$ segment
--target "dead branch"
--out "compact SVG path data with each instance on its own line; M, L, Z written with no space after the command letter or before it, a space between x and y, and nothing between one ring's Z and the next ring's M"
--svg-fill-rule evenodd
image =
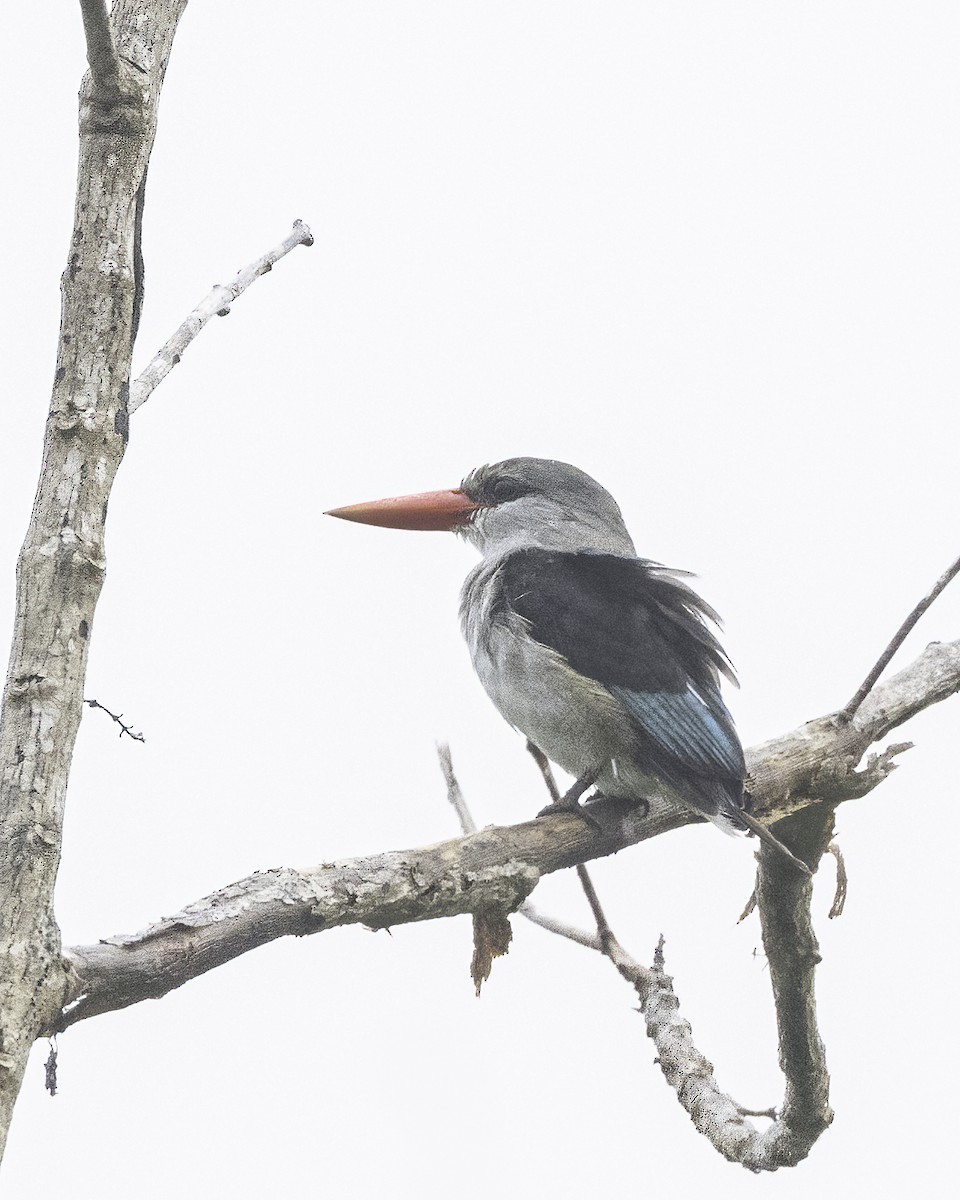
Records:
M451 751L448 743L437 744L437 755L447 788L447 794L448 800L455 810L461 828L465 836L474 833L477 827L466 803L453 768Z
M134 740L144 743L145 739L144 735L133 731L132 727L128 725L122 720L123 714L115 714L95 699L84 699L83 703L92 708L98 709L104 712L116 723L120 726L120 737L126 735Z
M922 616L951 581L960 571L960 557L940 577L927 594L914 608L896 632L888 645L851 699L838 714L838 720L844 723L849 721L876 683L883 671L892 659L897 650Z
M127 388L140 299L139 229L143 186L155 132L158 101L175 31L186 0L155 0L149 7L132 0L114 0L109 20L102 0L84 0L82 7L91 69L81 91L77 188L68 261L62 279L61 331L38 485L29 524L18 561L14 628L0 723L0 931L0 1154L3 1148L29 1051L42 1029L55 1023L70 985L53 908L68 776L82 711L87 656L105 568L104 527L110 492L127 442Z
M844 858L837 842L833 841L828 845L827 850L836 860L836 886L834 899L828 914L828 919L834 919L842 915L846 901L848 886L848 877Z
M64 955L74 978L70 1001L64 1011L60 1029L82 1019L162 995L213 968L283 935L301 936L349 924L378 929L421 920L494 910L506 913L515 910L537 884L540 874L528 864L539 856L524 840L542 838L544 822L531 822L514 830L486 829L471 836L422 848L330 863L306 870L281 868L255 874L205 898L137 934L106 939L98 944L71 948ZM517 857L503 853L504 837L516 832Z
M650 969L642 966L626 953L613 934L584 868L577 868L597 923L599 947L637 991L648 1032L656 1046L662 1072L697 1128L723 1156L755 1172L775 1170L801 1161L833 1119L828 1104L829 1079L816 1021L812 972L820 960L810 918L811 878L798 872L778 848L764 843L760 847L757 892L764 941L774 992L781 1062L786 1082L785 1097L781 1111L744 1109L718 1087L711 1063L697 1050L689 1023L679 1017L679 1005L670 976L665 975L662 934ZM788 819L793 849L813 867L820 859L832 829L833 809L820 805ZM770 1116L773 1124L761 1131L745 1118L752 1115Z
M689 1022L679 1019L679 1004L670 978L664 974L662 934L652 968L644 968L625 952L612 931L586 866L575 868L597 925L594 937L526 911L525 915L552 931L596 949L608 957L637 991L649 1035L656 1043L661 1069L697 1128L721 1154L755 1172L793 1166L804 1158L833 1118L827 1102L829 1079L816 1022L812 972L819 959L810 916L813 871L826 849L832 828L833 809L820 804L786 819L797 853L777 839L762 840L756 887L741 920L758 904L774 992L781 1065L787 1083L782 1111L743 1108L718 1087L711 1064L696 1047ZM542 769L549 789L553 781L549 766L528 742L528 748ZM761 1132L746 1117L769 1116L773 1123ZM793 879L789 886L783 881L785 873Z
M610 854L696 820L686 809L643 812L606 799L589 805L597 830L570 812L505 827L490 826L471 835L434 846L343 861L303 871L282 869L256 874L224 888L138 934L111 938L95 946L74 947L65 954L74 977L62 1025L164 994L228 960L281 936L312 933L344 924L364 924L375 928L493 908L511 912L524 900L540 876ZM867 746L916 713L960 689L960 643L932 644L915 662L875 689L848 724L840 726L830 714L748 752L754 797L769 821L778 820L778 834L797 853L784 829L783 817L864 794L864 780L855 767ZM881 778L873 773L867 781L873 787ZM787 863L798 883L804 878Z
M94 93L103 106L117 105L121 99L120 76L120 62L116 49L110 19L105 0L80 0L86 43L87 60L89 65Z
M313 246L313 236L308 226L298 219L294 223L292 230L281 242L239 271L229 285L216 284L190 313L130 386L128 412L132 413L145 403L155 389L179 362L184 352L214 315L225 316L229 314L231 305L256 279L272 270L273 265L298 246Z

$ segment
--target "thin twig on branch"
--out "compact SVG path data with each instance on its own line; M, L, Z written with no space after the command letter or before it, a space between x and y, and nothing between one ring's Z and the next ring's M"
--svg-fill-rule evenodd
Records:
M448 743L438 743L436 747L438 758L447 788L447 797L456 812L461 829L465 835L475 833L477 827L466 803L461 789L453 768L451 751Z
M897 650L922 616L951 581L960 571L960 558L958 558L939 578L928 593L915 607L899 628L884 651L853 696L839 713L836 719L842 723L849 722L882 673L893 657Z
M162 381L179 362L185 350L214 315L224 316L229 313L231 304L258 278L271 270L274 264L298 246L313 246L313 236L308 226L298 219L294 223L291 233L278 244L242 269L228 285L215 285L204 299L198 304L135 380L131 383L128 410L131 414L143 404Z
M530 902L526 900L517 911L532 923L587 948L602 952L600 940L596 934L579 928L539 912Z
M836 886L834 899L828 914L828 918L834 919L842 915L846 901L848 886L848 877L844 858L837 842L833 841L828 845L827 850L836 860Z
M120 726L120 737L126 735L133 740L144 743L145 739L144 735L133 731L132 727L124 723L122 719L123 714L115 714L95 699L84 699L83 703L89 707L99 709L104 712L116 723Z

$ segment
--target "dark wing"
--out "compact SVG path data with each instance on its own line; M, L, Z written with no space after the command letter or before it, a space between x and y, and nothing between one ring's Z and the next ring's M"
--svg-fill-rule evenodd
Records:
M504 601L528 623L532 638L561 654L575 670L598 681L619 698L636 721L641 742L655 767L669 780L693 786L712 810L720 799L714 786L719 783L725 798L739 809L744 769L743 752L730 715L719 694L719 674L734 678L729 662L705 620L717 621L716 614L685 583L650 561L594 552L564 553L531 548L507 556L502 569Z

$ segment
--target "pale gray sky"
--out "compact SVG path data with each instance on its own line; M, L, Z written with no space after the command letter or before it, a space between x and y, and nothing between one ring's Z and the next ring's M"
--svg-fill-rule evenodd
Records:
M905 614L958 552L958 9L949 3L542 2L212 3L190 5L174 46L148 185L141 365L209 288L277 241L299 216L314 228L316 247L294 252L207 331L136 418L110 508L107 582L96 618L88 691L146 732L145 746L119 740L103 714L85 713L71 784L57 909L67 943L133 930L252 870L427 843L455 833L432 744L447 738L478 822L524 820L545 802L535 770L474 679L456 622L457 590L474 554L454 537L363 529L321 519L322 508L376 496L455 485L477 463L527 453L576 461L615 493L642 554L698 572L743 683L729 699L748 745L843 704ZM470 932L466 919L371 934L355 928L269 946L157 1002L81 1024L60 1039L60 1095L45 1096L39 1046L13 1127L3 1181L4 1200L281 1194L440 1197L634 1195L655 1188L714 1197L945 1194L954 1156L956 852L956 700L905 729L917 745L888 784L838 815L852 883L845 917L828 923L832 870L818 884L819 1000L837 1119L803 1166L756 1182L698 1138L658 1072L629 990L604 961L516 920L514 945L477 1002L469 982ZM7 183L0 196L5 237L0 628L10 630L13 566L33 495L58 326L59 286L71 225L77 89L84 64L78 5L62 0L7 13L0 74ZM723 1084L748 1106L781 1100L769 990L756 923L734 924L752 886L752 844L703 828L685 830L597 865L594 876L622 942L647 959L661 930L683 1008ZM930 640L960 637L960 584L928 614L896 661L903 666ZM553 878L536 892L537 905L587 924L574 880Z

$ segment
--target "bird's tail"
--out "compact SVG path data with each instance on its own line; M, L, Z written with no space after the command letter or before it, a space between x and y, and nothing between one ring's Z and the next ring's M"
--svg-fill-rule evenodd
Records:
M736 814L735 820L742 823L762 841L790 860L796 868L808 876L812 876L812 872L809 866L790 851L769 829L750 814L742 810Z

